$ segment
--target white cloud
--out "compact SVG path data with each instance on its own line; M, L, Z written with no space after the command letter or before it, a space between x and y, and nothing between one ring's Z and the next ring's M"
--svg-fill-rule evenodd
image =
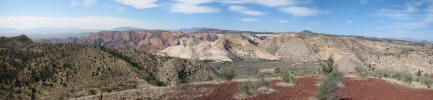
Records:
M159 29L164 28L170 28L170 27L166 25L162 25L146 22L147 21L129 19L112 17L91 16L87 17L45 17L25 16L0 16L0 28L12 28L23 29L38 28L42 27L57 28L70 28L93 29L109 29L126 26L144 28L155 28Z
M155 3L159 0L116 0L116 2L126 5L131 6L137 9L142 9L155 7L159 6Z
M96 4L97 4L98 0L70 0L71 2L71 6L74 6L72 7L81 5L84 6L90 6Z
M347 20L346 23L350 24L354 21L351 20Z
M172 12L179 13L191 14L196 13L206 13L219 12L219 9L213 7L202 5L203 4L214 2L213 0L175 0L179 3L174 4L174 6L172 6L170 11Z
M240 4L251 3L255 1L256 0L220 0L220 2L230 4Z
M364 4L368 3L368 0L360 0L361 5L362 4Z
M292 6L300 4L307 4L312 2L314 0L172 0L177 2L172 6L170 10L171 12L180 13L192 14L195 13L208 13L217 12L221 11L218 8L210 6L204 4L211 3L234 4L250 4L263 5L269 7L277 7ZM236 11L237 11L244 14L253 15L262 15L265 13L258 11L250 10L242 6L234 6L234 8L229 8L229 10ZM311 9L314 11L320 11L316 9L315 9Z
M232 4L241 4L250 3L272 7L285 6L292 5L300 3L308 3L312 1L310 0L220 0L219 2L223 3Z
M263 15L263 13L259 11L250 10L242 6L229 6L229 10L231 11L235 11L243 14L252 15Z
M377 11L376 12L374 15L379 16L383 16L392 18L397 19L405 19L410 17L411 15L410 13L414 11L412 8L409 8L405 10L397 10L385 9L381 9Z
M256 0L255 3L271 7L282 6L292 5L298 3L294 0Z
M253 18L242 18L239 20L246 22L250 22L259 21L259 19Z
M318 8L314 8L300 7L293 6L291 7L286 7L279 9L282 11L289 14L296 16L314 16L320 14L324 14L328 13L327 11L323 11L316 9Z
M308 24L313 25L320 25L322 23L316 21L312 22L308 23Z
M286 20L278 20L279 23L288 23L288 21Z

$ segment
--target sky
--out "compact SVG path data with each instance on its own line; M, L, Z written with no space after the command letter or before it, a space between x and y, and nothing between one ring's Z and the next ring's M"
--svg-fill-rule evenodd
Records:
M181 28L204 27L237 30L281 32L298 32L304 30L309 30L314 32L331 34L352 35L356 35L372 37L395 38L408 38L433 41L433 0L0 0L0 28L30 29L33 28L70 28L91 29L106 30L119 27L134 27L148 29L176 29Z

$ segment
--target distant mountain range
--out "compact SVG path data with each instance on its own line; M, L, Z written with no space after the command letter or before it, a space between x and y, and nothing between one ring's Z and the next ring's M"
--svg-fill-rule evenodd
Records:
M86 36L91 33L101 31L99 30L80 29L78 28L40 28L26 29L22 29L4 28L0 28L0 36L13 37L13 36L26 35L31 38L35 40L37 40L47 38L60 38L75 37L79 37Z
M411 38L405 37L407 38L391 38L394 39L399 40L403 40L415 42L428 43L433 43L433 41L426 40L422 40Z
M51 38L60 38L77 37L81 37L89 35L87 34L98 32L103 30L80 29L78 28L42 28L24 29L4 28L0 28L0 36L10 37L22 35L26 35L34 40L46 39ZM213 28L200 27L197 27L193 28L184 28L171 30L167 30L165 31L174 32L178 32L187 33L194 32L198 31L202 29L211 29ZM126 31L145 30L150 30L148 29L139 28L133 27L118 27L120 28L116 28L109 30L105 30L108 31Z
M78 37L82 37L86 36L91 33L95 33L101 31L105 31L103 30L90 29L70 28L42 28L24 29L4 28L0 28L0 36L13 37L13 36L26 35L34 40L46 39L53 38L59 38ZM213 28L203 27L194 27L190 28L170 29L158 29L161 30L172 32L192 33L193 32L203 33L207 32L214 33L244 33L257 34L261 34L276 33L274 32L261 32L243 31L225 30ZM119 28L114 28L110 30L104 30L107 31L126 31L145 30L155 30L153 29L148 29L133 27L117 27ZM401 38L390 38L388 39L402 40L414 42L431 43L433 43L433 41L416 39L408 37L405 37ZM197 32L200 31L202 32ZM304 32L299 32L302 33Z

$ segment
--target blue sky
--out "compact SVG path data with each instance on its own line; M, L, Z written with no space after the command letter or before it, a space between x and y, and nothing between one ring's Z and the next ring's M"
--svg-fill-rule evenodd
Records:
M433 0L0 0L0 28L13 28L24 29L45 27L54 28L108 29L125 26L152 29L171 29L197 27L206 27L237 30L285 32L308 30L321 33L353 35L357 35L375 37L398 38L411 38L423 40L433 40Z

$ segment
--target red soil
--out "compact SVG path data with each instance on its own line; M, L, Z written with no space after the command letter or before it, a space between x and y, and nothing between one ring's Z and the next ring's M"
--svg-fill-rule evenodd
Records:
M229 82L231 83L212 84L192 85L186 85L182 86L175 91L178 93L172 94L165 95L173 97L169 99L180 100L190 99L197 100L234 100L234 98L231 98L237 93L237 89L238 83L236 82ZM206 88L205 91L203 91L201 90L205 88ZM192 96L199 96L197 97L190 97Z
M343 78L342 80L344 87L337 89L337 96L343 99L348 100L433 100L433 90L427 89L419 89L411 88L395 85L390 84L383 80L371 78L367 80L359 80L351 78ZM197 96L192 99L197 100L234 100L234 96L238 91L239 82L232 82L228 83L214 84L190 85L186 85L178 88L178 93L165 96L175 97L171 99L177 99L181 100L186 99L191 99L190 96ZM273 88L277 90L268 94L262 94L251 98L247 98L247 100L308 100L313 98L315 93L317 89L315 84L320 81L319 77L303 77L297 79L298 84L295 86L289 86L285 87L276 85L278 83L282 81L278 80L274 80L270 81L272 89ZM207 88L207 91L199 91L203 88Z
M271 87L277 90L278 91L269 94L265 94L259 95L255 97L251 98L248 99L251 100L306 100L313 97L316 90L316 86L315 85L319 80L319 78L317 77L304 77L302 78L298 78L297 80L298 84L296 86L292 86L284 87L276 85L278 83L282 81L278 80L272 80L271 83Z
M252 98L248 98L247 100L304 100L313 97L314 93L316 89L315 83L319 81L319 77L305 77L303 78L298 78L297 80L298 84L295 86L290 86L284 87L276 85L278 83L282 81L278 80L273 80L269 83L271 83L271 87L278 90L269 94L262 94ZM188 99L184 96L197 95L202 94L202 96L193 99L196 100L235 100L234 96L238 91L238 87L239 83L237 82L229 82L231 83L213 84L194 85L182 86L178 91L176 91L180 93L174 95L175 99ZM200 92L199 89L201 88L207 88L213 91L210 91Z
M367 80L357 80L350 78L345 78L341 81L343 81L344 87L341 88L337 90L337 96L348 100L402 100L432 100L433 98L433 90L421 89L417 89L404 87L402 86L392 85L388 83L383 80L371 78Z

